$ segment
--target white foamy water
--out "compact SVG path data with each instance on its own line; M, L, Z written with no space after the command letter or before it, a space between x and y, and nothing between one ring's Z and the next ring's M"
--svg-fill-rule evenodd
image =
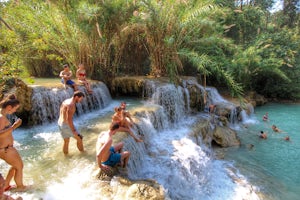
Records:
M132 152L128 165L128 178L133 179L154 179L165 188L167 199L232 200L238 199L254 200L258 199L255 192L256 188L248 183L247 179L228 161L216 160L213 151L191 135L191 126L201 114L194 116L189 116L189 102L183 99L188 96L188 91L182 88L171 85L151 89L152 99L144 103L138 100L128 100L128 108L140 110L135 117L137 123L133 130L144 138L144 143L135 143L131 137L125 138L125 149ZM84 137L85 152L81 153L77 150L75 141L71 139L69 150L70 155L65 157L62 152L63 141L58 130L56 123L17 130L14 135L18 149L24 161L24 183L32 186L31 190L21 193L8 192L15 195L21 195L24 200L47 199L45 200L78 199L96 200L101 199L123 199L127 191L121 185L116 177L110 182L100 181L94 177L98 169L95 157L96 151L95 147L98 135L101 131L108 130L113 112L113 108L121 103L118 101L112 101L104 103L105 107L85 114L81 112L80 108L85 106L77 106L81 115L74 118L75 126ZM1 160L0 165L1 172L8 172L8 165Z
M174 128L158 131L146 129L153 135L147 137L148 154L144 156L142 168L137 171L137 178L148 178L156 180L165 187L171 199L210 199L214 200L221 199L259 199L253 191L252 186L247 182L246 178L239 174L230 163L214 159L212 151L203 145L197 145L193 137L189 136L191 122L195 119L191 118L186 118Z

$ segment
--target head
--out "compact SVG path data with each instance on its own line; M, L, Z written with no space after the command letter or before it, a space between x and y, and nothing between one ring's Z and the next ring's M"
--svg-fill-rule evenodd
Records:
M69 69L69 65L68 64L64 64L63 67L65 71L68 71Z
M261 131L259 132L262 134L265 132Z
M118 128L119 130L119 124L117 123L113 124L110 126L110 131L115 132Z
M20 104L21 103L17 100L15 95L13 94L10 95L3 99L0 103L2 110L6 110L7 114L11 114L15 113L18 108L19 108Z
M127 105L126 102L121 102L120 106L122 110L123 108L125 110Z
M287 136L286 135L285 140L290 140L289 136Z
M78 69L84 69L84 63L83 65L82 63L78 65Z
M78 90L74 92L73 97L75 99L76 103L81 102L85 96L84 93Z

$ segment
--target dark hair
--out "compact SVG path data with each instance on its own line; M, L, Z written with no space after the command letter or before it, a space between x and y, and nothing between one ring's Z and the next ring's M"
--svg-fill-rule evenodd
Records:
M81 97L85 97L84 93L78 90L74 92L73 97L77 97L75 96Z
M113 124L112 124L110 128L111 131L113 131L119 128L119 124L117 123Z
M20 104L19 100L17 100L15 95L13 94L11 94L9 95L0 102L0 104L2 108L7 108L5 107L10 106L14 107Z
M64 64L63 67L64 68L66 68L70 66L68 64Z
M259 132L262 134L263 134L263 131Z

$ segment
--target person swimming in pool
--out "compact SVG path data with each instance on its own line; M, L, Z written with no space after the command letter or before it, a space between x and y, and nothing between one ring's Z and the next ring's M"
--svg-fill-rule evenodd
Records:
M260 138L265 139L267 139L267 135L264 131L260 131Z

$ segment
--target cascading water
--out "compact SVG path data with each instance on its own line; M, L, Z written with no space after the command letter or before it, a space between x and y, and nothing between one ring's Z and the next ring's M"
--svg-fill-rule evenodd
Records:
M176 109L171 105L180 105L180 108L183 107L183 96L178 94L179 88L170 85L157 88L153 96L152 103L158 103L162 105L154 111L152 110L147 114L138 117L141 119L138 125L143 131L141 131L145 138L146 151L142 151L141 149L137 149L142 157L137 158L141 164L133 164L141 167L133 169L131 176L136 179L143 178L155 179L164 186L168 194L171 199L238 199L242 197L247 199L247 195L252 192L246 187L233 184L229 179L228 171L230 171L233 178L240 179L243 178L232 172L228 163L224 163L213 159L211 150L191 136L191 127L199 115L193 117L188 115L180 109ZM156 126L162 128L161 124L170 124L171 119L161 114L158 120L156 113L167 113L172 106L174 116L178 116L176 123L171 126L163 126L163 129L155 129ZM176 98L171 97L173 100L165 100L159 98L170 98L169 94L176 94ZM136 156L138 154L133 149L129 149L135 153ZM246 193L243 194L238 190L242 190ZM207 118L207 115L202 116Z
M128 166L128 177L133 180L144 179L155 179L164 187L167 195L166 199L201 199L221 200L258 199L249 187L247 182L234 168L231 163L214 159L212 151L201 143L201 137L195 137L192 133L192 126L196 120L202 117L207 118L207 114L202 113L191 116L186 110L189 101L185 101L188 91L181 87L167 84L153 88L150 83L152 98L145 102L127 100L129 107L138 109L134 116L136 124L133 129L135 133L143 137L145 143L135 143L131 137L125 138L125 150L132 151ZM15 145L21 154L24 164L24 182L33 186L32 190L20 194L24 200L33 200L42 199L46 200L85 199L93 200L104 199L125 199L127 190L115 177L106 185L106 181L97 180L94 175L98 170L95 157L95 149L97 137L101 131L108 130L113 112L113 108L121 102L112 101L105 85L100 85L93 88L94 94L87 97L87 101L77 105L78 113L83 114L74 117L75 125L84 137L85 153L79 154L73 139L70 143L70 156L64 157L62 151L62 140L56 122L26 129L19 129L14 132ZM66 90L61 91L37 89L34 106L35 116L50 122L57 117L59 106L62 100L71 96L72 91ZM8 169L8 164L1 162L0 167L1 172L5 173ZM96 111L83 115L87 110L91 110L98 107ZM98 98L98 100L93 99L91 104L89 98ZM51 118L47 115L51 112ZM52 100L47 102L47 98Z
M33 88L32 103L32 109L29 116L29 123L34 125L39 124L43 124L47 123L52 122L57 119L58 119L59 113L60 104L66 99L72 97L73 91L70 87L65 90L55 88L35 87ZM106 85L100 82L93 84L93 94L87 94L83 86L79 86L79 89L85 92L85 98L81 104L76 105L77 111L75 112L79 115L85 112L103 108L111 101L111 97Z

